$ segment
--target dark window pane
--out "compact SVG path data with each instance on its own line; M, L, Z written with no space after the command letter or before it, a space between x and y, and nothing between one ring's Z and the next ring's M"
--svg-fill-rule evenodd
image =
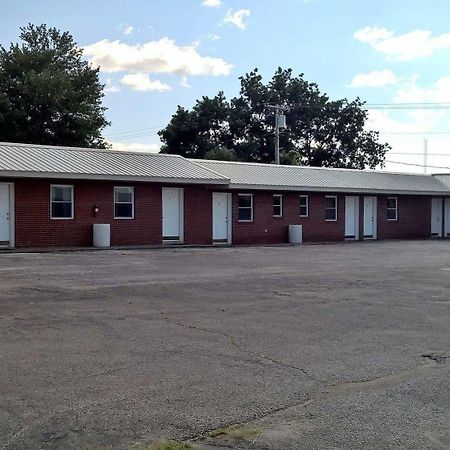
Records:
M52 200L55 201L63 201L70 202L72 198L72 188L70 187L59 187L53 186L52 189Z
M337 199L328 197L327 199L326 197L326 208L335 208L336 202L336 200Z
M397 218L396 210L394 209L388 209L387 212L387 218L390 220L396 220Z
M250 195L242 195L238 196L238 206L241 207L251 207L251 205L252 199Z
M325 212L325 216L326 220L336 220L336 213L335 209L326 209Z
M279 196L274 196L273 199L273 205L276 206L280 206L281 204L281 197Z
M306 216L308 215L308 211L306 206L300 206L300 215L302 216Z
M116 202L132 203L132 194L127 188L126 190L122 189L118 189L115 191L116 195Z
M307 206L307 204L308 198L306 197L300 197L300 206Z
M281 206L279 205L274 205L273 210L273 215L276 216L281 216Z
M396 199L388 199L387 203L387 207L390 208L394 208L395 210L396 206Z
M115 204L115 217L124 218L132 218L132 204Z
M252 219L251 214L251 208L239 208L238 211L238 220L246 220L250 221Z
M72 205L69 201L65 203L52 203L52 217L55 218L71 218L72 216Z

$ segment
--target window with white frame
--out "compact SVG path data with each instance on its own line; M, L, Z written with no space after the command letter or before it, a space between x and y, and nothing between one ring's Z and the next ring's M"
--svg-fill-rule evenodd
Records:
M134 187L114 187L114 219L134 219Z
M387 219L391 221L397 221L398 217L398 201L397 197L388 197L387 200Z
M337 221L337 197L335 196L326 196L325 199L325 220L328 221Z
M253 222L253 194L238 194L238 222Z
M274 194L273 197L273 217L282 217L283 213L283 196L280 194Z
M302 217L308 217L309 215L309 196L307 195L300 195L299 204L299 216Z
M73 186L69 185L51 185L51 190L50 194L51 198L50 205L51 203L50 210L51 219L74 219L74 190Z

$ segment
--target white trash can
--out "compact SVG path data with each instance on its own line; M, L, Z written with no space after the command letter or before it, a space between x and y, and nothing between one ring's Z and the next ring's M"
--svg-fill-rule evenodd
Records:
M301 244L302 242L302 225L289 225L289 229L288 233L289 237L289 243L292 244Z
M110 247L110 224L93 224L93 247L104 248Z

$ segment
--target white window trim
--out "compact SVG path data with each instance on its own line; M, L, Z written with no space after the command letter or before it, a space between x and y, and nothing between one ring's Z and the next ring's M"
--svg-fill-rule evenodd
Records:
M135 194L134 187L130 186L114 186L113 195L114 220L133 220L135 217ZM116 214L116 207L115 209L116 204L129 204L129 202L116 202L116 190L119 189L129 189L131 190L132 198L132 216L130 217L117 217Z
M309 217L309 195L300 195L299 198L299 217ZM302 215L300 212L302 204L301 206L300 202L302 198L305 198L306 200L306 211L307 211L306 215Z
M389 200L395 200L395 219L389 219L387 216L387 220L393 222L399 221L398 220L398 197L387 197L387 203L389 203ZM387 215L389 210L394 210L394 208L391 208L387 207Z
M51 220L73 220L74 218L74 185L56 184L51 184L50 187L50 216ZM61 188L70 188L71 190L71 217L53 217L52 210L52 205L54 202L52 196L53 189L54 187ZM59 201L55 201L55 203L66 203Z
M273 194L273 198L277 197L280 198L280 206L279 204L280 210L280 214L278 215L273 214L273 217L276 218L282 218L283 216L283 195L281 194ZM273 209L275 207L274 203L273 205Z
M326 222L337 222L338 218L338 197L336 196L325 196L325 203L328 198L331 198L335 199L335 209L334 207L335 213L335 218L333 219L325 219ZM326 202L325 204L325 211L328 209L332 209L326 207Z
M253 222L254 216L253 211L254 207L253 198L253 194L252 194L240 193L242 194L238 194L238 222L241 223L248 223ZM251 219L249 220L243 220L239 219L239 209L243 208L241 209L246 209L250 208L251 210ZM239 197L242 196L250 196L251 200L251 206L249 207L239 207Z

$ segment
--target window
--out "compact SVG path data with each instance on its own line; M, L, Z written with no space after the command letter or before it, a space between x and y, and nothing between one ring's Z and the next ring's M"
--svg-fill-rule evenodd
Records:
M253 222L253 194L238 194L238 222Z
M300 195L299 212L299 216L302 217L308 217L309 213L309 197L306 195Z
M325 199L326 204L325 205L325 220L328 221L337 221L337 197L335 196L326 196Z
M273 197L273 217L282 217L283 213L283 212L282 199L283 201L282 195L278 194L274 194Z
M134 219L134 187L114 187L114 219Z
M51 219L73 219L74 215L73 198L73 186L67 185L51 185L51 209L50 213L51 215Z
M397 197L388 197L387 200L387 219L391 221L396 221L398 218L398 201Z

